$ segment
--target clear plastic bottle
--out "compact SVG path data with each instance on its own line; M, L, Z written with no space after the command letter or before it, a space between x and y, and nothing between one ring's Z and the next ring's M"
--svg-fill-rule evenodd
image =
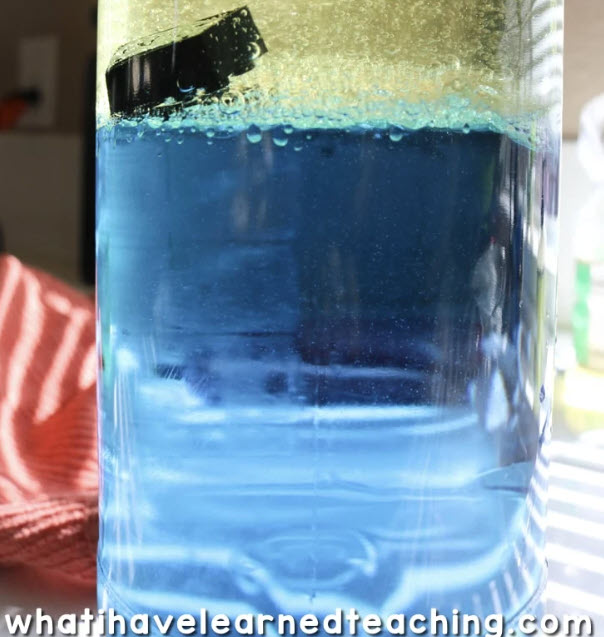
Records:
M257 0L242 8L222 0L100 0L98 175L98 271L102 496L99 565L100 603L125 613L250 612L324 615L339 607L383 614L459 610L483 615L502 611L509 619L536 601L544 580L544 500L552 386L562 12L558 1L466 0L337 1Z

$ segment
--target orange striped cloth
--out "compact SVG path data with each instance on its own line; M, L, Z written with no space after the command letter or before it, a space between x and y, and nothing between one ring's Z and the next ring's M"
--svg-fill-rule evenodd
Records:
M96 366L94 312L94 302L47 274L25 266L14 257L2 255L0 259L0 564L24 564L51 571L56 575L88 585L94 585L98 514L97 501L98 487L96 425Z

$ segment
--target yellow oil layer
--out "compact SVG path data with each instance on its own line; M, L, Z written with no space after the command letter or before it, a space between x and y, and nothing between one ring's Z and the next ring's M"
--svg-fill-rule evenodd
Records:
M243 128L253 124L267 127L286 122L302 127L351 126L360 123L408 128L433 127L503 128L516 121L515 128L530 129L533 120L554 109L559 101L561 69L561 0L249 0L248 5L269 50L253 71L232 80L229 92L208 105L189 108L187 118L195 117L201 126L221 125ZM175 40L190 34L197 20L246 4L244 0L101 0L99 20L100 27L98 105L99 123L107 123L109 113L104 74L118 51L122 58L158 44L157 33L171 29Z

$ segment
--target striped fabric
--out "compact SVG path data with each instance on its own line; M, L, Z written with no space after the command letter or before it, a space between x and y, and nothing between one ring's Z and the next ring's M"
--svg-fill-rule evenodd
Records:
M93 302L47 274L25 266L12 256L2 255L0 259L0 564L27 564L87 585L94 585L98 514L97 503L98 482L96 428L96 363Z

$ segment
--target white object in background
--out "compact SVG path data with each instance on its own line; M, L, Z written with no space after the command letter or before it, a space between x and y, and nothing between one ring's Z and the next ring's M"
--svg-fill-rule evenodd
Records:
M574 258L574 237L579 225L578 214L589 198L593 186L578 157L576 140L564 140L562 148L562 164L560 198L560 237L558 291L558 328L570 330L572 314L575 301L575 290L576 264ZM574 349L572 354L574 362Z
M604 94L591 100L587 103L582 111L580 121L580 128L578 140L578 154L585 170L593 182L600 185L604 184Z
M18 68L18 78L19 88L25 90L36 89L39 93L39 103L27 110L19 121L19 128L48 128L53 126L56 114L58 62L59 49L58 38L54 36L23 37L19 43Z
M575 238L575 252L577 259L599 264L604 261L604 95L600 95L587 103L581 113L580 127L577 145L577 154L586 173L593 183L594 187L590 197L580 212L580 223Z
M576 301L573 316L573 329L577 359L581 365L604 371L604 94L590 101L582 111L578 144L578 154L585 170L594 184L594 188L591 196L579 213L579 222L575 236L574 252L576 265Z

